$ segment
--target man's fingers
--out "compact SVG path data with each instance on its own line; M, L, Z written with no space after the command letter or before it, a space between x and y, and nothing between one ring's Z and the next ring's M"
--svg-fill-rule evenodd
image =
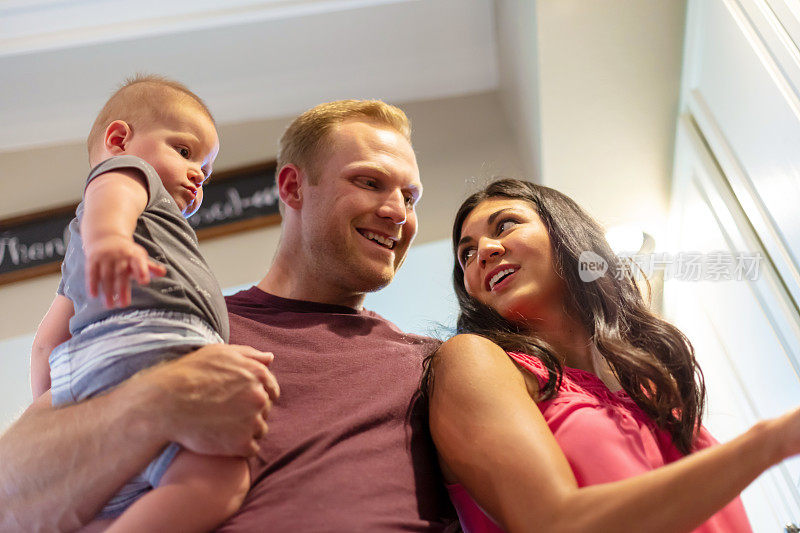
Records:
M250 346L242 345L229 345L242 355L248 358L255 360L264 365L269 365L274 359L274 354L270 352L262 352Z
M256 426L253 433L253 438L258 440L264 437L268 431L268 426L262 415L259 415L257 418Z
M262 383L270 399L274 401L278 399L280 395L280 388L278 384L277 380L272 373L266 370L266 379L262 379Z
M261 384L267 394L269 400L275 400L279 398L280 394L280 389L276 378L264 365L254 361L247 369Z

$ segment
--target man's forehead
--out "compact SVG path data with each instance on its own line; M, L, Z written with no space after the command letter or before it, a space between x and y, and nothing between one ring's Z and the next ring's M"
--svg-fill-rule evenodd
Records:
M388 125L372 120L358 120L352 119L338 124L329 132L327 141L320 151L318 161L322 163L337 159L348 167L361 167L365 169L373 169L384 174L395 174L398 165L405 167L404 172L417 188L421 189L418 166L412 145L404 135Z

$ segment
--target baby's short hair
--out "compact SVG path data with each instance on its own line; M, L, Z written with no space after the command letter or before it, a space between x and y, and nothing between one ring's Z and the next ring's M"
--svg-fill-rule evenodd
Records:
M211 112L203 101L183 84L158 75L138 74L125 80L121 86L109 99L99 113L93 124L87 140L87 148L91 162L95 150L100 146L106 129L110 123L116 120L123 120L133 128L141 124L154 122L168 117L171 109L171 104L188 102L193 103L214 122Z

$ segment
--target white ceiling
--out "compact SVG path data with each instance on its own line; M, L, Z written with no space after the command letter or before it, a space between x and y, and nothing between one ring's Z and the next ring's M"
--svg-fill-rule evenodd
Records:
M227 0L223 3L212 0L0 0L0 152L83 139L99 106L124 78L136 72L159 73L182 81L205 99L221 124L293 115L321 101L342 98L382 98L396 103L432 99L493 90L498 83L492 0Z

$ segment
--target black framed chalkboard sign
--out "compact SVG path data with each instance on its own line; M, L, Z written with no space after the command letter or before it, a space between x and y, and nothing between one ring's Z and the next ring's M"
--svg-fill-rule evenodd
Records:
M188 220L201 240L280 223L279 202L275 176L276 162L272 161L213 174L209 182L204 185L204 199L201 208ZM68 236L67 227L76 212L76 203L39 212L0 220L0 285L14 282L59 271L61 262L65 254Z

